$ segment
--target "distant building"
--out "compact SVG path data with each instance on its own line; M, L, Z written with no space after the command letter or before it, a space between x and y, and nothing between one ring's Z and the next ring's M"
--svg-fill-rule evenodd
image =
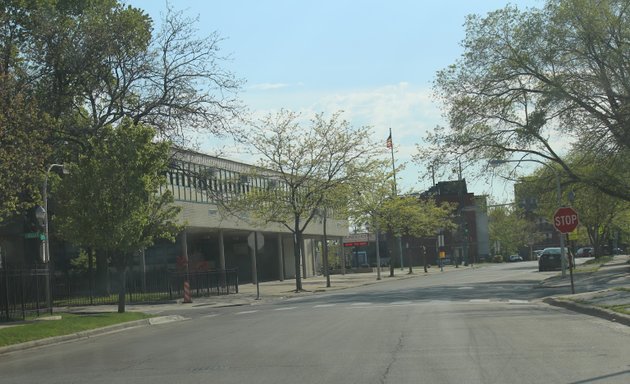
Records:
M160 241L145 251L134 264L175 269L182 260L188 260L188 267L192 270L206 270L238 268L239 281L244 282L253 281L253 252L248 243L248 236L255 231L263 233L264 247L258 252L257 263L259 280L281 280L295 277L295 263L293 237L287 228L279 224L251 224L245 215L240 218L221 215L216 200L217 196L227 196L247 192L252 188L267 186L273 181L266 179L252 179L246 175L252 166L247 164L207 155L192 150L176 150L167 175L168 183L163 188L172 192L177 205L181 207L179 220L185 227L175 243ZM26 217L17 219L0 228L0 255L2 263L30 267L39 261L40 239L29 238L24 235L36 230L29 227L32 220ZM323 238L323 219L314 219L305 230L300 265L303 278L320 273L322 264L321 245ZM59 266L69 263L69 259L77 255L79 251L54 237L54 227L51 227L51 261ZM328 239L341 244L343 236L348 234L348 220L335 218L333 210L327 210L326 230ZM54 200L50 205L54 214Z
M559 240L558 233L555 229L552 224L547 218L537 215L536 211L538 207L538 193L530 188L531 183L523 182L518 182L514 184L514 204L521 209L526 219L535 224L538 232L541 234L541 240L538 242L532 245L532 249L542 249L546 247L552 247L559 246Z
M420 194L418 197L434 199L437 204L447 202L455 205L455 221L457 225L457 230L444 232L444 242L446 257L450 262L474 263L489 258L489 245L488 224L486 196L477 196L468 192L465 179L439 182L428 190ZM437 242L438 234L432 237L426 238L418 238L403 236L402 243L404 264L408 264L410 259L414 265L423 265L422 252L426 251L427 261L433 264L437 263L439 250Z

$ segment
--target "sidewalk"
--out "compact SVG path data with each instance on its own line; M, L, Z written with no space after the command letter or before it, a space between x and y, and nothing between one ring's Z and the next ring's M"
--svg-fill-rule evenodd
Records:
M239 286L239 294L194 298L192 303L182 303L181 300L171 302L150 304L130 304L126 306L127 311L136 311L156 315L157 317L137 322L119 324L109 329L97 329L63 337L59 339L52 338L0 348L0 356L4 353L108 333L132 327L161 324L173 321L187 320L177 313L184 310L255 305L295 297L306 297L320 293L336 291L359 286L379 284L391 281L414 278L422 278L429 275L452 272L458 270L453 266L448 265L442 273L439 268L434 266L425 274L422 267L415 267L412 275L408 275L408 269L395 268L395 277L389 277L389 268L381 271L381 280L377 280L377 273L350 273L330 276L331 287L326 287L326 276L309 277L302 280L303 291L295 293L295 279L259 283L260 296L257 300L257 288L255 284L244 284ZM630 312L630 255L619 255L595 272L574 274L574 278L577 294L548 297L542 301L548 304L599 317L630 326L630 316L613 311L611 307L617 309L622 308ZM91 313L98 312L115 312L118 307L111 305L82 307L56 308L55 312ZM547 288L561 288L563 292L567 292L570 282L568 277L554 276L540 282L539 286ZM0 327L14 326L15 324L0 325ZM472 268L460 266L460 270Z
M574 283L576 294L572 295L553 296L542 300L548 304L565 308L578 312L602 318L630 326L630 314L618 313L619 309L630 313L630 272L629 255L615 255L611 261L601 266L597 272L574 273ZM540 287L559 288L569 289L570 281L568 277L554 276L541 282Z
M444 266L444 272L440 271L439 267L432 266L425 275L423 267L413 267L413 274L408 274L408 268L394 270L394 277L390 277L390 270L383 268L381 272L381 280L377 280L377 272L367 273L351 273L330 275L331 286L326 288L326 277L321 275L312 277L302 278L302 292L296 292L295 278L282 281L269 281L259 283L259 299L257 299L257 288L255 284L248 283L239 285L239 293L226 295L205 297L194 297L191 304L183 303L181 299L172 302L152 304L128 304L125 308L129 311L138 311L151 314L160 314L179 311L183 309L205 308L254 305L295 297L306 297L321 293L337 291L360 286L378 284L390 281L413 278L417 278L438 273L445 273L456 270L455 266ZM116 306L103 305L96 307L95 306L67 308L69 312L94 312L96 308L100 311L116 311Z

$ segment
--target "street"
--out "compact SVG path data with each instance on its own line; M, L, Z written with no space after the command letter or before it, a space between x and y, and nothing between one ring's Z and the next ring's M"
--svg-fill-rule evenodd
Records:
M142 327L83 340L0 356L2 383L193 383L562 383L630 383L630 331L628 327L544 304L540 298L560 293L557 288L540 288L538 283L555 272L538 273L535 261L461 269L445 273L418 277L324 294L247 306L220 308L188 307L180 312L190 320L149 327Z

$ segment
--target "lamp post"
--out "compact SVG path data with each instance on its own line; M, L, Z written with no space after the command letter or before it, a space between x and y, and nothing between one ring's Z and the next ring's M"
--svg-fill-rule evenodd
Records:
M50 292L50 281L49 266L47 257L46 252L46 238L42 238L40 234L41 245L40 246L40 252L42 261L45 265L45 289L46 303L48 310L52 313L51 297ZM47 220L47 213L46 209L41 206L37 206L35 209L35 216L39 226L45 228Z
M322 219L323 229L323 242L322 246L323 256L323 266L324 272L326 279L326 287L331 287L329 265L328 260L327 227L327 208L321 209L316 209L316 214Z
M65 173L65 169L63 164L51 164L47 169L45 176L42 192L42 198L44 205L44 221L43 219L44 233L45 237L43 241L43 260L46 266L46 288L47 304L50 311L52 312L52 301L50 289L50 258L49 235L49 225L48 202L48 196L47 192L49 176L52 169L58 167L62 169Z
M374 223L373 225L375 238L376 256L376 260L377 268L376 266L377 274L377 280L381 280L381 265L380 252L379 233L379 229L378 224L374 218L372 215L372 218ZM366 227L368 231L368 245L369 243L370 224L368 223L366 226Z
M557 205L558 209L562 207L561 200L561 191L560 176L557 170L548 164L536 159L509 160L502 160L496 159L489 162L490 166L495 166L506 163L534 162L541 164L546 167L552 170L555 176L556 182ZM565 250L564 234L559 232L560 241L561 263L562 277L566 277L566 273L567 263L566 259Z

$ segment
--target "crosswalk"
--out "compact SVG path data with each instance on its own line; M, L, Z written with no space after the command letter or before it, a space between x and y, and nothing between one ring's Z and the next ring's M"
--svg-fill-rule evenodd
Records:
M309 309L318 310L333 308L337 309L342 308L353 309L388 308L429 305L443 305L466 304L473 305L480 304L524 305L533 303L529 300L515 299L483 298L485 299L453 300L421 300L417 301L407 300L402 300L387 302L352 302L330 303L314 303L309 305L293 306L283 306L275 308L255 309L250 309L231 313L237 316L242 316L251 315L264 312L284 312ZM217 312L203 316L209 318L219 316Z

